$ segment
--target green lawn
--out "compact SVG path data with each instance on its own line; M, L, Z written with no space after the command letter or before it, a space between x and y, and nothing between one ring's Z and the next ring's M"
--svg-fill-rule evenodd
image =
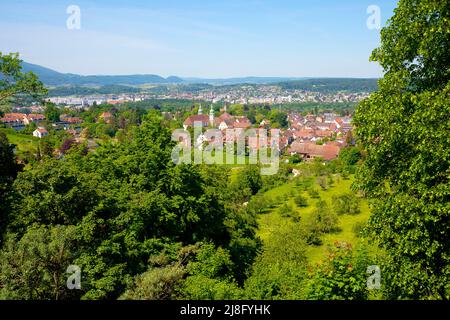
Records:
M279 229L281 225L288 223L293 223L291 219L280 215L278 210L281 205L286 202L295 208L302 220L308 217L314 209L317 199L313 199L299 186L293 181L268 191L264 194L273 199L278 198L281 202L264 214L258 216L259 229L258 234L263 241L270 241L270 236ZM309 246L307 255L311 263L318 262L326 256L328 247L333 245L336 240L349 242L355 246L360 240L355 234L353 230L354 225L358 223L367 221L370 213L368 205L366 200L361 199L360 205L361 211L359 214L353 215L344 214L339 216L341 232L333 233L322 236L323 244L320 246ZM326 201L331 207L333 195L339 195L345 193L351 192L350 187L354 178L351 176L349 180L345 180L337 176L333 176L335 181L333 186L324 191L314 182L316 188L319 192L321 199ZM300 193L308 199L308 207L304 208L298 208L294 203L293 196Z
M0 128L0 131L4 132L6 135L10 143L16 145L17 153L19 154L25 152L29 152L36 153L39 140L39 139L31 135L22 134L11 129Z

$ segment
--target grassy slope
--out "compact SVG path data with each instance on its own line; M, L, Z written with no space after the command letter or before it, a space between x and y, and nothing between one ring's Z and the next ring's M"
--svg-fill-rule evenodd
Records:
M332 245L336 240L349 242L355 245L360 241L352 230L354 225L359 222L363 222L367 220L370 213L367 201L361 199L361 213L354 215L339 215L341 231L337 233L327 234L322 237L323 243L321 246L309 246L308 255L310 263L318 262L326 256L328 247ZM294 182L290 182L266 192L266 195L273 198L277 197L285 197L287 202L293 207L296 208L298 213L301 218L307 218L315 206L315 204L318 200L310 198L307 192L302 191L300 187L296 186ZM282 217L278 212L279 204L265 214L259 215L258 219L259 225L259 235L263 241L270 241L271 234L277 231L281 224L292 223L291 219ZM332 203L332 196L342 194L350 191L350 187L352 182L353 177L348 180L338 179L335 178L334 186L323 192L317 184L315 187L319 191L321 199L326 200L330 206ZM304 208L297 208L293 200L292 193L296 194L301 193L308 198L308 207Z
M10 143L16 145L17 150L19 154L23 152L27 152L28 151L34 153L38 152L37 151L37 147L39 139L31 135L27 135L16 132L12 130L0 128L1 132L2 131L6 134L8 139Z

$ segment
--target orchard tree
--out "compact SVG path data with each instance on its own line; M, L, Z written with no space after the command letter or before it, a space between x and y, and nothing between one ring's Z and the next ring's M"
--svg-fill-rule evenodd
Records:
M354 120L358 141L368 154L358 173L356 186L372 199L373 211L368 230L389 255L384 268L385 289L388 298L408 298L419 299L437 298L450 299L450 226L449 221L450 203L450 8L447 1L423 0L400 0L395 13L381 33L381 46L372 53L371 60L380 63L385 73L379 84L379 89L358 106Z

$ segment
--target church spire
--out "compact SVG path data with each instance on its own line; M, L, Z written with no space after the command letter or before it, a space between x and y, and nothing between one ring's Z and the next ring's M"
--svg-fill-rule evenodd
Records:
M210 125L213 126L214 126L214 111L212 103L211 105L209 117Z

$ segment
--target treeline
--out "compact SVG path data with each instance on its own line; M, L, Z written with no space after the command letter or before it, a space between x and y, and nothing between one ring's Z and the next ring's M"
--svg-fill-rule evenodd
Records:
M279 83L282 89L287 90L298 90L311 91L323 93L334 93L342 91L343 92L353 93L362 92L371 92L376 91L378 87L377 83L377 79L368 79L346 78L326 78L322 79L308 79L304 80L283 82Z
M342 116L352 114L355 110L357 103L351 102L336 102L332 103L314 102L301 102L297 103L276 104L271 107L275 109L277 108L284 111L292 111L306 113L312 113L316 115L327 112L334 112Z
M141 89L133 87L120 85L108 85L104 86L98 87L74 86L65 86L57 87L49 89L49 96L72 96L102 94L116 94L133 93L137 93L141 92Z

